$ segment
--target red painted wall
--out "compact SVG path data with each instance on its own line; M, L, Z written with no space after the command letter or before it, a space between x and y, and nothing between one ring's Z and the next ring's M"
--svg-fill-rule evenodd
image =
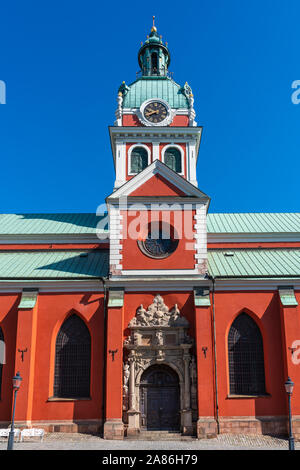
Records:
M283 388L284 379L283 370L282 347L279 298L276 292L246 292L216 292L215 297L216 336L217 350L217 360L219 395L219 410L220 416L250 416L285 415L285 394ZM264 347L266 391L271 396L263 398L229 398L229 385L227 340L230 327L235 318L242 311L248 313L257 323L262 334Z
M136 115L132 114L125 114L123 115L122 124L124 126L135 126L144 127L138 119ZM189 121L188 116L180 115L174 117L173 121L170 126L173 127L186 127L189 125Z
M185 220L192 221L195 211L184 211L184 213L179 211L152 211L150 216L150 211L141 211L137 214L131 215L125 211L121 211L123 225L122 256L123 256L122 263L124 270L137 269L159 269L194 269L195 266L194 249L187 250L187 246L194 248L194 239L190 239L185 236ZM178 228L182 227L182 238L178 232L179 237L179 241L176 251L164 259L155 259L147 256L140 250L137 243L137 239L133 239L131 233L131 227L135 228L135 233L140 233L139 240L146 238L148 231L148 224L152 221L167 221L166 214L169 214L170 225ZM131 224L141 215L140 223Z
M20 294L0 294L0 325L3 332L6 350L6 362L3 366L2 375L2 381L0 405L0 421L9 421L11 417L12 401L13 390L12 389L12 379L15 374L15 361L16 341L17 315L18 311L17 309L20 299Z

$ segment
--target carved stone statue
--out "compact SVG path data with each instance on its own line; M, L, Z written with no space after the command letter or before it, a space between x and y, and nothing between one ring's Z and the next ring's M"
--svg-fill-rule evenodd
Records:
M189 324L185 318L180 316L180 312L178 308L177 303L171 311L165 304L163 299L160 295L156 295L152 303L146 311L142 305L138 308L136 316L129 322L129 327L140 326L188 326Z
M127 363L125 363L123 367L123 383L124 389L127 389L128 391L128 384L130 372L129 368L129 364Z
M157 331L155 337L155 344L159 345L163 345L163 333L161 331Z

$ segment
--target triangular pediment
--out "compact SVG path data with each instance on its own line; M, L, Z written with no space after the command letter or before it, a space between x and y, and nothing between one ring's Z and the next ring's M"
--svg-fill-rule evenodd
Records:
M196 187L172 170L159 160L155 160L155 161L138 174L128 181L109 196L107 199L118 199L122 197L193 197L209 200L210 198Z

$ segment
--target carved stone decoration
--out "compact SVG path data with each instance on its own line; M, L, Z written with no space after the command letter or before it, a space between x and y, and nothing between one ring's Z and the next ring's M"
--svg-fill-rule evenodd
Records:
M160 295L156 295L147 309L142 305L137 309L136 316L129 322L130 335L124 342L124 346L129 352L129 357L128 406L124 423L128 421L127 435L136 435L140 432L142 423L147 422L147 416L142 415L144 408L140 394L140 384L143 373L148 367L161 365L168 366L176 372L178 376L180 389L180 402L181 430L183 434L192 434L197 420L197 409L193 410L197 403L197 384L195 360L190 353L193 345L193 341L188 334L189 322L181 315L177 304L171 310L165 305L164 300Z
M123 420L126 424L127 422L127 413L126 413L128 410L128 384L130 372L129 369L129 364L127 363L125 363L123 369Z
M172 310L171 310L164 304L164 300L160 295L156 295L152 303L146 311L142 305L138 308L136 316L131 320L129 324L129 328L135 326L188 326L188 322L185 318L180 316L180 312L176 303Z
M124 390L128 391L128 382L130 373L129 370L129 364L127 363L125 363L123 369L124 373L123 380L123 384Z
M187 82L185 84L180 90L185 96L187 98L189 105L189 126L197 126L197 124L195 120L196 114L194 108L194 99L191 87L189 86Z

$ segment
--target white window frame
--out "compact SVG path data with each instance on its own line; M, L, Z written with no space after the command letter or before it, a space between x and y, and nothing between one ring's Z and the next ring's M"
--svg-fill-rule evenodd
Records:
M135 148L140 147L145 148L148 154L148 166L150 165L151 161L151 152L148 146L144 145L146 144L134 143L128 150L128 174L129 176L138 174L139 173L131 172L131 166L132 168L131 162L131 158L132 152Z
M180 146L176 144L168 144L162 148L161 154L162 162L165 163L165 158L164 160L166 150L170 148L175 148L179 150L181 154L181 164L182 170L180 173L178 172L179 175L184 176L185 175L184 170L185 166L184 165L184 151L181 146Z

